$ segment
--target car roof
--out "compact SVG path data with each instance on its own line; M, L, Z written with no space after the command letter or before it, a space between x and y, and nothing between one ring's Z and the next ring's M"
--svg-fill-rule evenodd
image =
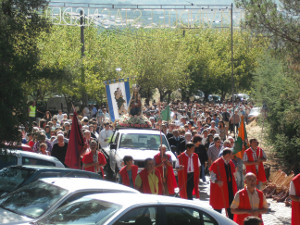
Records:
M142 194L142 196L137 197L133 197L132 194L122 193L116 193L110 194L112 193L108 193L104 195L94 194L84 196L92 199L96 199L106 201L120 205L125 206L143 204L150 204L148 205L160 203L163 204L174 204L183 205L181 204L195 205L199 206L200 202L196 202L199 204L194 203L194 201L187 200L180 198L166 196L149 194Z
M12 154L18 155L25 156L33 158L42 159L49 161L55 162L59 161L58 159L52 156L45 155L41 154L39 154L32 152L25 151L12 149L7 149L5 150Z
M98 174L88 171L76 169L67 168L55 167L39 165L14 165L9 167L14 168L21 168L37 170L42 171L59 171L72 172L76 172L85 173L90 175L94 177L101 177Z
M104 194L92 194L84 196L84 198L93 199L113 203L122 206L123 208L127 208L131 206L135 206L136 207L140 206L163 205L169 205L183 207L191 207L199 209L211 215L219 221L224 221L224 224L235 224L233 221L228 219L221 214L213 210L211 207L197 199L193 201L180 198L167 196L148 194L139 194L139 196L134 196L134 193L106 193Z
M160 131L159 130L147 129L120 129L117 131L121 133L138 134L153 134L160 135ZM163 132L162 135L164 135Z
M79 190L85 189L89 190L93 189L112 190L116 190L124 192L130 192L139 193L138 191L134 189L121 184L116 183L108 181L94 179L84 178L70 178L61 177L57 178L43 178L39 180L59 187L60 187L69 191L72 192Z

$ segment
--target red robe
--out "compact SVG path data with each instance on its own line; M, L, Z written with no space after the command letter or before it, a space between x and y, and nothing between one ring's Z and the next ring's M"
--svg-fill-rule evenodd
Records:
M130 182L127 170L126 171L127 166L124 166L120 171L119 173L122 179L122 184L127 185L125 186L130 186ZM132 173L132 177L133 185L135 184L135 180L138 172L138 167L136 165L132 165L131 168Z
M141 178L142 182L142 185L139 190L140 191L143 193L147 193L152 194L149 183L148 178L148 173L146 169L143 169L139 174ZM162 182L162 180L160 172L156 169L155 170L155 174L158 178L159 182L158 181L158 185L159 191L158 189L158 194L162 194L163 187Z
M221 187L216 183L214 183L210 182L210 205L215 209L229 208L230 207L229 202L229 196L227 178L225 166L225 163L222 157L219 158L213 162L209 169L211 171L215 173L216 175L216 180L220 180L223 181L223 186ZM233 193L234 196L237 191L237 186L236 181L234 176L235 168L234 164L231 160L229 163L231 170L232 183Z
M173 167L171 166L167 166L167 179L168 193L171 195L175 194L174 189L175 188L177 187L177 184L173 169ZM161 154L159 153L155 155L154 158L156 165L160 164L161 162ZM159 166L161 167L157 167L157 168L162 176L163 173L163 166ZM167 154L166 153L168 160L172 162L171 155Z
M299 225L300 223L300 202L298 202L292 201L292 212L291 225ZM295 187L297 197L298 196L300 196L300 174L297 175L297 176L293 178L293 183Z
M186 192L187 186L187 176L188 162L188 158L185 153L185 151L178 156L179 164L184 166L183 170L179 170L178 173L178 182L180 190L180 197L186 199L187 199L187 190ZM200 175L199 171L198 156L196 153L193 153L193 157L194 175L194 184L193 195L196 195L196 198L200 198L199 189L199 175Z
M251 208L251 207L247 190L244 188L243 190L239 191L239 196L240 198L239 205L238 209L243 209L250 210ZM243 225L244 223L244 219L249 216L252 216L249 214L234 214L234 218L233 220L240 225ZM259 191L261 190L256 189L257 192L259 197L259 209L263 209L263 192ZM259 216L262 220L262 216L260 215Z
M87 152L84 156L83 155L82 162L85 164L93 163L93 155L92 151ZM105 165L107 163L104 154L98 151L97 154L98 152L98 160L99 164L101 164ZM95 172L95 167L93 166L89 167L85 167L84 170L88 171ZM104 171L101 165L100 169L102 173L104 179Z
M257 184L260 180L260 182L265 182L267 181L266 178L265 170L263 164L263 162L261 162L258 166L258 172L256 169L256 165L246 165L246 173L251 172L255 174L257 178ZM253 162L254 160L252 153L252 149L250 148L249 148L244 152L247 154L248 160L249 162ZM262 149L258 147L256 151L256 154L258 158L262 158L263 155L262 150Z

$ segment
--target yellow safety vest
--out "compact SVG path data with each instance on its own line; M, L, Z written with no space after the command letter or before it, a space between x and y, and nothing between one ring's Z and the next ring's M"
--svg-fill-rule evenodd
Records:
M29 113L29 117L31 117L35 118L36 116L36 106L34 106L30 105L29 108L30 109Z

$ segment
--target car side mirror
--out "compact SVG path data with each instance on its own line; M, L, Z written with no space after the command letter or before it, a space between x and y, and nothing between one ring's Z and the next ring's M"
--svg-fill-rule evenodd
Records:
M117 144L115 143L111 143L110 146L110 150L115 149L117 148Z

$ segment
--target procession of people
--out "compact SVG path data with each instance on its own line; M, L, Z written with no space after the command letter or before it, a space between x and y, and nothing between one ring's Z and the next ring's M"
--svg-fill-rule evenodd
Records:
M119 182L145 193L175 196L191 200L200 198L199 182L210 183L210 204L212 208L221 213L223 208L227 216L239 224L243 224L249 216L261 218L261 214L268 212L265 195L260 191L267 180L263 163L268 159L256 138L243 141L249 147L242 151L242 158L236 158L234 151L234 141L238 135L237 130L244 117L246 124L248 114L253 105L246 102L199 103L195 102L189 104L179 101L169 103L145 105L142 110L143 115L151 121L152 129L158 129L167 137L172 154L176 155L177 161L174 169L168 147L163 144L159 145L158 152L154 157L145 160L144 169L139 171L131 156L125 156L123 160L124 166L119 172ZM73 114L68 114L60 112L56 115L51 116L50 112L45 113L45 118L40 119L38 124L33 112L36 105L32 104L29 108L29 114L31 118L32 129L29 133L23 132L22 142L31 146L32 151L41 154L55 155L65 165L65 160ZM105 107L90 106L86 108L78 118L82 128L84 146L81 155L81 160L82 169L99 173L104 177L103 168L107 162L103 154L99 149L108 146L115 124L110 121L109 116ZM293 224L299 224L299 214L294 212L299 209L299 175L293 181L292 191L293 209ZM160 107L165 108L168 104L170 108L171 120L163 121L160 116Z

